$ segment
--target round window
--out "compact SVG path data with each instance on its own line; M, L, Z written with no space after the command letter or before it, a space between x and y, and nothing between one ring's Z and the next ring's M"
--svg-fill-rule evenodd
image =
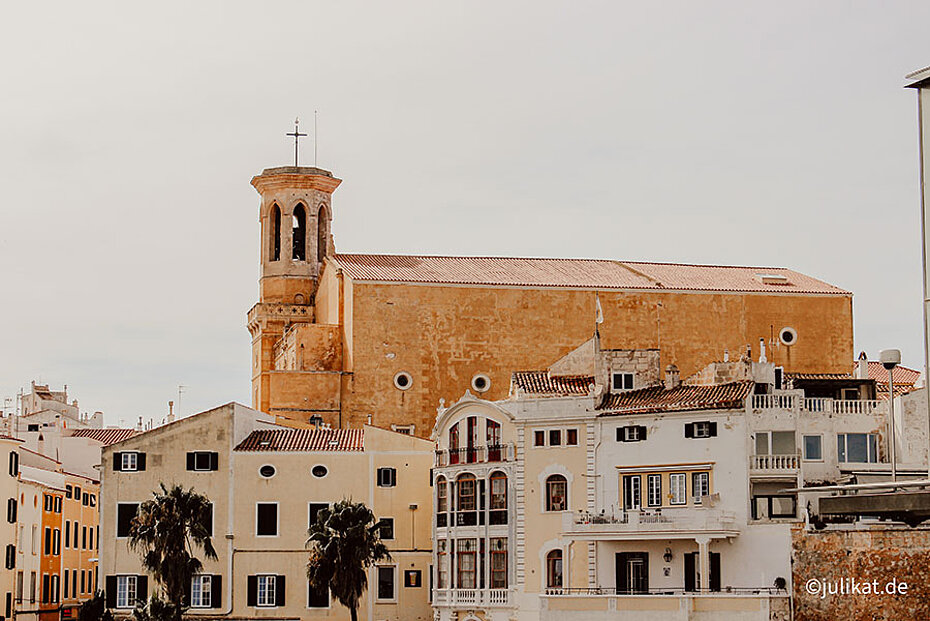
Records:
M480 393L483 393L489 390L491 383L490 379L487 375L479 373L472 378L471 385L474 390Z
M393 379L395 387L401 390L405 390L409 389L412 385L412 378L410 374L402 371L396 374Z
M323 465L317 465L312 468L311 472L314 477L320 478L325 477L328 473L328 469Z
M269 478L274 476L276 472L274 466L270 465L263 465L259 470L260 475L265 478Z
M785 327L781 329L779 334L779 338L782 343L789 346L795 344L797 339L797 331L793 328L789 327Z

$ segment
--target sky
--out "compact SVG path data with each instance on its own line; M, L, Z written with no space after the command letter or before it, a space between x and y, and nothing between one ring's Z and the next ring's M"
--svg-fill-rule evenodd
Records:
M318 132L303 141L301 164L317 164L344 180L334 196L333 234L339 252L572 257L790 267L854 292L855 352L900 348L906 365L923 368L916 94L903 87L905 74L930 64L930 3L922 2L405 2L389 2L88 2L16 3L5 8L0 28L0 400L11 399L32 381L67 387L83 411L103 410L110 425L164 417L173 398L183 416L231 401L250 403L250 339L244 321L259 292L259 196L248 182L264 168L293 163L293 120L312 135L315 110Z

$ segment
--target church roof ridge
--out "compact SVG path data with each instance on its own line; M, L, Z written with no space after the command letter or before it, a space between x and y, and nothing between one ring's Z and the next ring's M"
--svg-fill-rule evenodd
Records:
M653 262L582 258L498 257L487 256L338 253L332 258L353 280L439 284L596 289L672 290L844 295L852 295L848 291L789 268ZM765 278L773 275L779 276L781 280Z

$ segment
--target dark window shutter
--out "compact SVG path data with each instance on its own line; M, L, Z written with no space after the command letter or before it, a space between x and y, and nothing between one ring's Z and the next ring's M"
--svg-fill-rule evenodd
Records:
M277 575L275 582L276 589L275 598L275 605L282 608L285 604L285 576L281 575Z
M616 430L616 441L620 442L624 441L624 432L622 427L617 427Z
M644 442L647 438L647 427L645 426L639 426L639 430L640 440Z
M628 592L627 585L627 570L626 553L616 553L615 559L616 571L615 573L616 577L616 587L617 593L624 593Z
M148 576L144 575L138 575L137 578L137 601L143 603L147 602L148 598Z
M113 471L121 471L122 459L122 453L116 451L113 455Z
M485 480L480 478L478 482L479 508L480 511L484 511L485 507Z
M211 579L211 608L222 608L222 575L213 575Z
M721 591L720 570L720 563L721 557L720 553L710 552L710 589L713 591Z
M218 452L210 452L210 471L218 471Z
M137 458L137 471L144 471L146 468L146 454L139 452Z
M107 608L112 609L116 607L117 585L117 577L109 575L105 577L105 599Z
M709 425L709 434L712 438L713 437L717 436L717 422L710 422Z
M182 607L190 607L191 603L192 587L192 581L198 577L196 575L184 585L184 593L182 599Z
M695 567L696 553L686 553L684 556L684 577L685 591L695 591Z
M253 575L247 576L247 606L257 606L257 576Z
M191 471L195 470L195 452L186 452L186 470Z
M686 423L685 425L684 434L685 438L694 438L694 423Z
M17 502L15 498L8 498L8 522L12 524L17 522Z

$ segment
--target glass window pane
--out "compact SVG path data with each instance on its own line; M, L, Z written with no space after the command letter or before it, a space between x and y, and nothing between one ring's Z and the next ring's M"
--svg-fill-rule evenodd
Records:
M772 512L774 516L794 516L794 498L776 497L772 497Z
M866 434L846 434L847 450L847 461L852 462L868 462L868 453L867 438Z
M822 460L822 443L821 436L817 435L804 436L804 459L809 460Z
M756 447L755 451L757 455L765 455L769 454L769 436L768 432L757 432L755 436L755 443Z
M777 431L772 433L772 453L778 455L791 455L796 454L795 431Z
M878 463L878 448L877 444L878 436L875 434L868 434L869 448L869 455L868 461L872 463Z

